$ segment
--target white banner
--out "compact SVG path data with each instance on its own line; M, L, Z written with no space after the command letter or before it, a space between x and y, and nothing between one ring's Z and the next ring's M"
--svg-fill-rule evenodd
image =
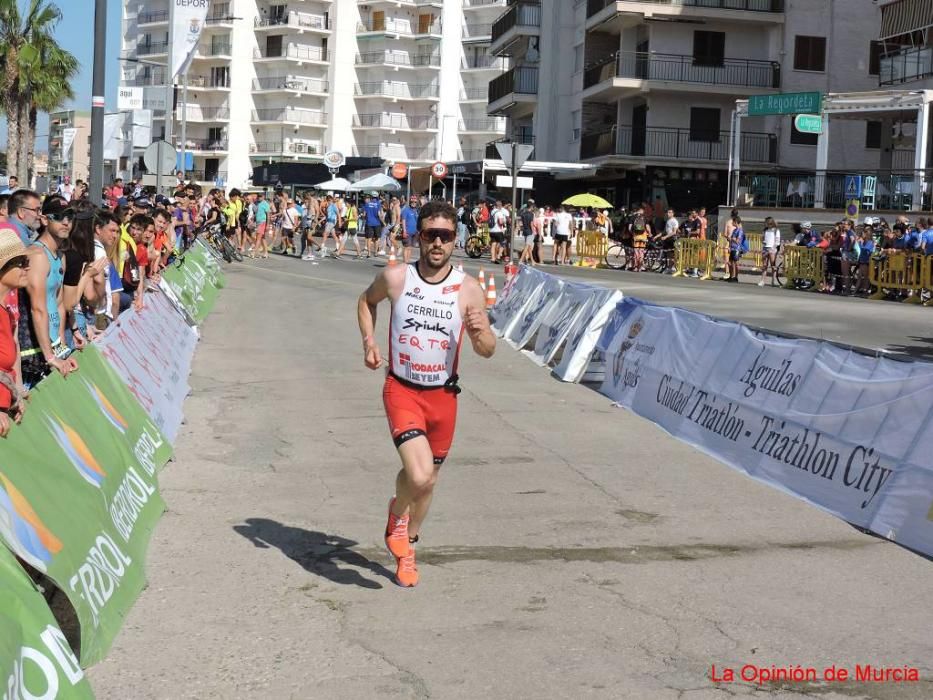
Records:
M517 273L506 283L491 312L492 320L492 330L499 337L503 337L508 334L513 324L520 318L522 310L535 298L542 286L549 276L530 267L522 265Z
M105 114L104 122L103 139L103 156L105 160L117 160L124 154L125 146L123 139L122 128L126 120L125 113L117 113Z
M197 330L189 326L174 304L161 292L151 291L146 294L144 308L138 312L132 308L121 314L118 320L95 343L120 377L163 433L174 444L183 419L182 405L191 388L187 382L198 337Z
M78 130L77 128L66 128L62 130L62 161L71 161L69 154L73 146Z
M622 291L604 288L594 288L594 298L585 313L580 314L569 330L561 359L553 371L554 376L566 382L579 382L585 378L592 379L584 376L593 368L592 358L598 342L608 321L623 296Z
M573 325L582 314L588 312L596 296L596 290L588 285L567 283L564 287L557 302L542 316L537 332L534 348L522 352L541 367L549 364L569 334Z
M628 299L618 305L599 343L606 351L606 372L601 392L688 443L748 475L801 498L853 524L928 555L933 553L933 364L897 361L868 356L821 341L784 338L750 330L740 324Z
M522 349L529 343L534 336L545 314L556 304L562 293L565 283L559 278L549 275L545 275L545 281L538 288L534 299L522 309L520 314L504 338L514 349Z
M202 33L209 7L209 0L171 0L174 4L173 10L171 60L172 71L171 75L172 79L184 72L189 67Z

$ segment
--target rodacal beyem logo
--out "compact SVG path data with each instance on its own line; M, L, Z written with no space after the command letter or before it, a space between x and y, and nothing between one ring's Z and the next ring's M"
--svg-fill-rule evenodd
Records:
M746 385L744 397L751 397L758 388L774 393L788 397L792 395L802 380L801 375L790 371L792 364L790 359L783 360L778 367L768 366L764 361L767 350L763 347L750 366L739 381Z

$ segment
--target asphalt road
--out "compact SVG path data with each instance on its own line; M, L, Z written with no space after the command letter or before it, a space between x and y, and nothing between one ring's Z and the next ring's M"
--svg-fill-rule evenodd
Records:
M444 467L419 551L422 583L412 591L394 586L381 538L397 463L381 404L382 375L364 369L355 319L356 298L376 270L371 262L327 260L318 265L277 258L230 267L227 287L203 329L176 459L160 477L169 509L156 531L148 558L150 585L132 610L109 658L89 673L99 698L710 698L763 695L752 684L712 682L711 671L754 666L847 667L863 664L920 668L921 683L796 682L764 684L769 698L933 698L931 562L864 534L792 497L750 480L674 439L586 387L559 383L503 343L490 362L465 354L458 431L451 457ZM561 269L562 273L620 286L627 293L783 330L889 350L929 347L929 309L646 275ZM383 309L378 334L385 335L387 309Z

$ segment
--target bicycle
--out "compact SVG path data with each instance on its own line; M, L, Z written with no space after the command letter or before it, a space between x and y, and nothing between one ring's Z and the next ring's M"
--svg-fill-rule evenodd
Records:
M482 226L479 232L470 235L467 239L464 249L468 257L475 259L479 258L486 254L490 253L491 247L491 240L488 228L487 226ZM511 258L511 238L507 236L505 241L500 245L501 249L501 257L506 258Z

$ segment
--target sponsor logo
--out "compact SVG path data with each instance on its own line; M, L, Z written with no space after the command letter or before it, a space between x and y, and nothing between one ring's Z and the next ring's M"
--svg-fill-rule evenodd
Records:
M0 475L0 532L8 542L13 544L19 556L39 571L45 572L54 555L58 554L63 548L61 541L47 528L24 497L6 476Z
M412 290L404 292L406 297L413 298L419 300L424 300L424 296L421 293L421 289L417 287Z
M739 381L747 385L744 393L744 397L751 397L758 388L787 397L791 396L802 381L801 375L790 371L792 364L790 359L783 360L778 367L772 367L763 363L767 350L763 347L761 352L756 356L751 365L746 371Z
M411 355L404 353L399 353L399 360L400 364L405 365L411 363Z
M121 433L125 434L128 427L128 423L96 385L86 380L82 380L104 417Z
M412 318L406 318L403 330L412 330L416 332L425 331L430 331L439 333L448 338L450 337L448 330L440 323L422 322Z
M621 345L615 357L613 365L613 375L617 384L621 378L627 386L636 386L638 381L637 364L634 372L623 372L625 355L631 348L635 346L635 339L643 329L644 325L641 319L636 319L632 324L629 329L627 337Z
M68 457L72 464L81 476L93 486L100 488L107 474L94 457L84 441L76 431L59 419L48 418L47 423L56 441Z
M452 293L458 292L461 288L461 284L457 284L448 286L442 288L442 294L445 295Z
M190 34L196 37L200 35L201 29L201 20L197 19L190 19L189 30Z

